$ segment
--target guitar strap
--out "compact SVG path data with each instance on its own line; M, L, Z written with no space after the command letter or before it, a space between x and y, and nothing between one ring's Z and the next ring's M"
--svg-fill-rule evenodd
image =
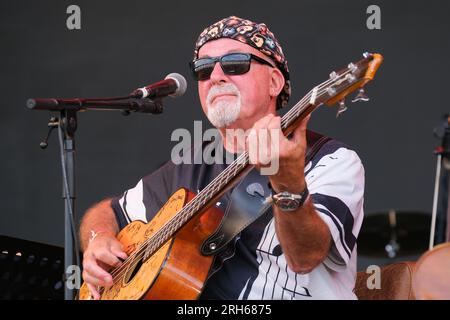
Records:
M259 171L254 168L238 184L231 193L230 200L225 211L224 217L221 223L217 229L208 239L204 241L201 247L201 251L203 255L214 255L220 252L244 229L263 215L271 206L271 202L265 201L271 195L271 191L267 176L260 175ZM305 165L309 162L320 149L330 138L319 134L315 132L307 130L307 149L305 159ZM225 255L233 255L231 248L225 251Z

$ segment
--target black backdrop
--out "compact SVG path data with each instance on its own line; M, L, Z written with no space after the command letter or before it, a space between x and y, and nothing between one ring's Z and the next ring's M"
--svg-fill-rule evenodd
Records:
M365 104L354 104L344 116L335 120L335 109L322 108L316 111L310 123L310 128L335 137L353 146L363 160L366 171L365 211L367 215L389 209L431 211L435 170L434 148L438 143L431 131L448 109L449 39L450 1L363 1L359 0L321 1L165 1L0 1L0 137L1 141L0 234L48 243L62 245L64 236L64 206L61 196L61 173L56 133L51 139L49 147L43 152L38 144L45 135L49 112L27 110L25 100L31 97L85 97L122 95L137 87L160 80L170 72L183 73L189 81L187 94L179 99L165 99L165 113L157 116L138 114L125 117L116 112L87 112L79 114L76 163L77 191L76 215L78 219L88 207L100 199L119 193L135 184L140 177L150 172L170 157L170 151L175 143L170 141L171 132L178 127L193 130L193 120L204 120L204 128L209 126L199 107L196 85L190 78L187 63L191 57L194 42L202 28L228 15L237 15L268 24L282 44L290 65L293 87L293 102L298 100L313 86L325 80L330 71L341 68L351 61L359 59L364 51L381 52L386 58L375 79L367 88L371 101ZM81 30L71 31L66 28L66 7L76 3L81 9ZM366 7L375 3L381 7L381 30L368 30L366 26Z

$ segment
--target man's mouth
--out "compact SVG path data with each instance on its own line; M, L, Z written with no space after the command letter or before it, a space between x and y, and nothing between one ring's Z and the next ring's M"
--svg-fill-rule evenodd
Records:
M222 94L219 94L214 97L211 101L211 103L213 103L218 99L220 99L230 97L236 97L236 95L232 93L226 93Z

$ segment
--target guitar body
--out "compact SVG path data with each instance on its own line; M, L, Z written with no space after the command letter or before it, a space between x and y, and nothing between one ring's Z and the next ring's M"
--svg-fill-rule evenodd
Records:
M163 300L176 299L180 300L187 299L191 300L197 298L201 292L211 266L214 257L201 255L200 247L204 240L217 229L223 217L223 212L213 205L203 213L195 216L158 250L154 254L144 261L143 257L136 259L120 272L111 269L111 274L117 273L121 276L114 276L114 285L101 291L101 299L112 300L159 299ZM174 193L149 223L145 223L141 221L135 221L126 226L118 235L117 239L122 243L124 250L130 258L145 240L160 230L162 226L179 212L196 194L182 187ZM83 283L79 293L79 300L85 300L92 299L87 286Z

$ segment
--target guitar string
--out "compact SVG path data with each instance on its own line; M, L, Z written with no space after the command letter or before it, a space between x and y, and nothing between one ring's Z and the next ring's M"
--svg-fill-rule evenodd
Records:
M173 217L159 230L151 237L147 239L140 245L139 249L135 252L120 266L114 270L111 274L113 277L113 282L123 275L124 272L131 263L142 258L143 254L151 252L147 250L152 241L154 245L150 247L156 251L155 248L163 244L169 239L164 240L164 236L167 236L167 229L176 226L181 221L189 215L190 207L194 207L194 202L197 202L200 206L204 204L203 201L209 198L209 192L214 191L218 187L220 191L220 185L218 186L214 186L220 179L222 184L223 178L231 178L227 176L234 168L235 171L244 169L248 163L248 153L247 151L243 153L230 165L233 169L225 170L214 179L194 198ZM327 89L323 89L323 87L334 81L336 81L348 74L352 70L348 69L339 75L322 83L311 90L295 105L283 116L281 125L283 129L295 118L299 116L301 112L309 106L310 104L302 105L306 100L311 98L312 93L317 87L316 96L317 98L327 91ZM161 239L163 243L160 245Z

